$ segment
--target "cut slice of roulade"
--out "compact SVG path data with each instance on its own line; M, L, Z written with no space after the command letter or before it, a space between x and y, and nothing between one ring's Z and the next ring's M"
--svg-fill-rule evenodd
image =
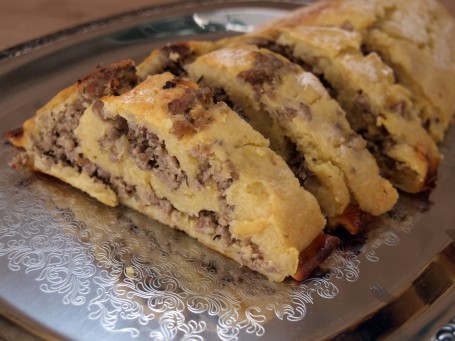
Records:
M280 281L289 276L302 280L336 247L338 239L321 233L325 222L315 198L303 189L285 162L268 147L268 141L255 131L223 102L213 104L213 94L206 88L199 88L196 83L175 77L170 72L150 77L132 89L119 96L109 96L97 99L82 112L71 126L64 123L74 115L69 98L80 96L80 84L63 91L39 112L34 122L51 122L56 115L62 118L49 133L42 125L25 123L22 134L13 134L9 137L16 145L24 147L27 161L33 168L60 178L110 206L122 204L137 210L163 223L184 231L207 246L263 274L273 281ZM48 145L49 134L58 138L67 135L60 149L43 150L43 145Z
M313 26L328 26L357 31L362 35L362 50L366 52L377 52L386 63L393 68L399 83L411 90L411 98L419 112L423 124L436 142L442 141L455 111L455 86L453 80L455 76L455 45L452 40L455 35L455 19L438 0L414 1L416 0L322 0L301 8L275 21L269 22L260 28L261 30L276 29L280 27Z
M304 26L292 28L284 28L278 31L275 38L280 50L297 62L301 62L327 82L332 93L345 110L351 126L369 142L369 148L376 158L383 174L398 188L409 193L415 193L431 188L435 179L440 157L435 143L425 129L410 99L410 94L407 89L396 83L393 70L385 64L376 53L362 54L360 50L361 46L361 37L359 33L336 28Z
M306 188L314 194L332 225L341 222L346 224L346 220L340 219L345 211L353 212L353 206L368 214L379 215L391 209L397 200L397 193L390 183L379 175L379 171L376 161L366 148L366 142L351 129L343 111L336 101L332 99L316 77L288 60L270 51L249 45L240 45L222 49L203 55L185 66L190 78L210 87L235 107L237 111L259 131L270 140L273 147L289 164ZM359 226L347 226L354 233Z
M25 122L21 128L7 134L8 139L16 146L25 148L26 153L19 153L12 163L13 167L29 166L34 169L58 178L84 191L91 191L93 196L103 202L112 205L116 204L115 196L101 179L103 175L87 158L78 152L79 141L74 132L85 109L92 103L103 96L110 95L119 95L133 88L138 81L134 64L131 60L127 60L111 64L105 67L100 67L94 72L83 78L73 85L61 91L43 107L38 110L35 116Z

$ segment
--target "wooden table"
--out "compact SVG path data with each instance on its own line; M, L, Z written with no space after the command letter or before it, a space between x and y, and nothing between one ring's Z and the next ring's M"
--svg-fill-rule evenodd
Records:
M112 1L100 0L0 0L0 51L13 46L54 32L98 19L111 16L125 12L150 7L155 5L175 3L182 0L116 0Z
M112 1L100 0L13 0L0 0L0 51L13 46L41 36L101 18L110 16L124 12L149 7L156 5L174 3L182 0L116 0ZM455 13L455 0L440 0L443 2Z

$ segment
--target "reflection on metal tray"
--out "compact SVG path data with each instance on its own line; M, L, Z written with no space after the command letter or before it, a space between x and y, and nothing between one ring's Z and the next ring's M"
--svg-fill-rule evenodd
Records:
M16 151L3 141L0 147L0 312L43 338L124 340L129 339L174 340L185 339L194 340L219 338L224 340L277 339L285 333L287 339L348 338L352 337L401 339L416 337L428 339L455 314L455 229L455 213L451 206L455 193L455 157L453 151L455 132L452 128L443 149L445 156L436 190L428 197L403 195L394 211L373 221L365 233L355 237L344 236L342 244L312 277L300 284L291 280L280 283L271 283L261 276L202 246L181 232L170 229L126 208L109 208L67 185L42 175L10 170L8 163ZM139 61L154 48L168 41L180 39L207 39L223 37L231 30L246 31L259 22L296 6L290 2L220 2L215 5L208 2L196 7L190 3L184 8L164 7L158 10L131 15L62 40L49 40L47 45L0 62L0 86L4 99L0 104L0 117L4 131L16 127L54 94L98 64L129 57Z

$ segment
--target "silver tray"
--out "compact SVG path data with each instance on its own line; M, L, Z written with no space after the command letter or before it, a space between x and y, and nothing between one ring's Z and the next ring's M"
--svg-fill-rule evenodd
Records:
M441 338L453 332L453 324L449 324L436 335L436 331L455 315L455 130L452 126L442 147L445 158L440 169L436 188L430 195L402 196L393 212L373 220L366 233L355 237L344 236L344 241L318 271L302 284L289 280L279 284L273 283L200 245L184 234L161 225L126 208L108 208L69 186L43 175L11 170L7 165L16 151L3 140L0 147L0 314L41 338L72 340L199 340L206 339L239 340L288 340L345 339L366 340L384 338L393 340ZM200 1L151 8L67 30L2 52L0 56L0 119L2 132L17 127L62 88L72 83L100 63L104 64L124 58L140 61L154 48L175 40L220 38L233 33L247 31L260 22L282 14L298 5L295 1ZM0 320L0 335L21 335L11 322Z

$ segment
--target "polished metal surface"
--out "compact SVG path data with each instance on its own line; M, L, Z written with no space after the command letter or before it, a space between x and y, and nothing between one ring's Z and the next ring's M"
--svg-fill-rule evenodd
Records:
M274 340L285 337L290 340L341 339L429 339L455 315L455 179L455 129L451 128L442 149L445 158L442 164L436 189L430 195L402 196L393 212L373 220L365 234L354 237L344 236L344 242L313 276L301 284L290 280L283 283L273 283L204 247L182 233L172 230L126 208L108 208L69 186L43 175L9 169L8 164L16 151L3 140L0 145L0 294L0 313L42 338L74 340L121 340L136 339L167 340L197 340L218 338L224 340ZM235 32L250 30L253 25L295 7L295 2L218 2L189 3L183 8L169 6L121 18L62 38L53 38L42 45L15 51L14 55L0 61L0 119L2 132L15 128L62 88L72 83L100 63L104 64L123 58L132 58L139 61L153 49L169 41L219 38Z

